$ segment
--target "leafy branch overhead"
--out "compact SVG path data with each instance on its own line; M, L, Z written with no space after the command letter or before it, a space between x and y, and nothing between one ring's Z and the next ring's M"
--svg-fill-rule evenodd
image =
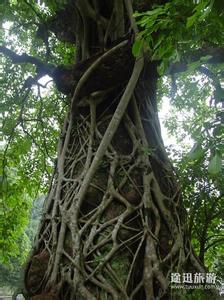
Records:
M206 271L205 263L214 269L212 251L219 250L222 239L220 224L223 198L222 159L223 148L224 92L223 88L224 38L223 13L219 1L207 0L168 1L160 0L121 0L27 1L10 0L5 2L5 8L0 3L0 10L4 10L0 35L0 81L2 85L0 116L3 122L0 155L2 164L0 181L2 189L0 204L0 233L4 236L0 240L0 264L12 261L13 251L15 260L22 250L27 251L29 246L27 232L22 235L28 221L28 214L33 199L45 199L41 221L32 252L25 267L22 291L27 299L36 300L45 298L64 299L155 299L168 298L171 294L169 279L171 272L192 270L202 273ZM174 168L170 162L162 138L158 110L163 101L172 103L165 108L171 112L166 121L166 128L176 136L179 144L186 138L191 138L180 151L175 150L173 156ZM19 238L24 242L19 245Z
M140 30L133 45L132 51L134 55L138 55L142 46L149 50L149 56L154 60L160 62L158 69L160 74L172 74L185 71L196 63L199 66L206 63L216 64L224 62L224 49L220 47L222 44L222 38L213 34L214 28L220 32L223 32L224 26L221 21L222 12L219 12L219 6L217 6L216 1L203 1L195 4L191 1L187 1L183 4L181 0L175 0L174 3L167 3L163 5L156 5L152 10L135 14ZM26 54L18 55L8 48L1 46L0 51L11 59L13 63L30 63L35 65L37 69L37 74L35 79L45 75L53 77L58 89L65 94L69 93L74 87L81 75L96 58L102 53L101 51L90 59L76 70L73 71L73 77L69 76L70 71L75 66L67 65L58 65L44 62L32 56ZM72 28L78 27L76 12L68 18L68 14L71 14L72 8L63 4L54 17L49 17L44 19L40 18L41 14L33 5L34 14L38 17L39 24L37 30L37 38L45 39L45 36L49 37L50 32L53 31L59 39L65 40L64 34L72 33ZM92 9L86 4L85 9L91 18L95 19ZM71 43L75 43L74 38L66 38ZM102 24L106 24L106 19L101 19ZM116 64L113 69L118 68L119 64ZM73 19L75 23L69 23ZM65 82L63 86L63 78ZM121 72L117 71L118 75Z
M134 62L130 52L126 47L132 47L132 52L135 56L139 54L141 48L144 47L148 51L148 55L159 64L158 70L161 75L165 73L173 76L181 72L198 70L213 80L215 88L215 96L216 102L222 102L224 92L220 84L220 79L207 68L205 66L209 64L219 64L224 62L224 50L222 47L222 39L218 40L217 35L212 34L217 22L220 31L223 29L223 23L219 21L222 14L218 9L214 1L204 1L194 5L191 1L187 2L183 5L182 1L176 0L175 5L168 3L156 7L149 11L135 14L140 30L133 45L129 44L120 51L120 60L124 59L128 62L121 67L120 61L111 56L102 64L98 68L92 75L94 81L100 84L93 89L91 86L86 86L81 95L85 96L103 88L108 88L121 82L125 82L129 76ZM91 65L103 52L98 53L80 63L74 65L68 64L60 65L49 63L30 55L25 54L19 55L6 47L0 46L0 52L9 57L13 63L26 63L36 65L36 73L34 77L29 76L25 82L25 86L38 84L38 80L45 75L52 77L58 90L67 95L73 91L79 80ZM63 40L62 32L70 32L71 28L66 31L64 27L68 25L61 23L62 18L71 10L64 8L55 16L43 21L44 26L43 31L53 30L56 35ZM109 81L113 74L125 74L125 77L116 76L117 82ZM206 23L206 30L204 35L200 32ZM37 30L39 39L40 34L41 24L39 24ZM76 41L72 38L66 38L71 44ZM104 74L105 81L99 80L103 71ZM121 72L119 68L127 67L126 72ZM110 72L104 72L108 67ZM112 65L111 61L118 61ZM103 51L107 52L108 48Z
M198 60L202 57L209 55L213 56L217 56L216 59L208 58L209 63L219 63L223 61L223 49L215 49L223 46L223 33L224 29L223 14L223 9L220 10L219 1L207 0L209 1L200 1L196 4L192 1L184 1L176 0L162 5L158 5L152 10L141 13L135 13L136 20L141 30L136 38L134 46L134 53L138 54L139 48L145 46L151 54L153 59L162 61L158 71L162 74L170 70L170 64L176 63L180 71L187 66L182 66L180 62L184 60L185 64Z
M141 29L135 40L132 51L136 57L142 47L151 55L153 60L159 60L158 72L162 75L171 75L174 89L173 92L176 93L177 86L175 79L179 73L186 72L190 75L193 72L204 75L211 81L213 88L210 104L211 109L218 110L211 121L206 123L204 131L198 132L199 135L206 136L209 141L207 145L203 145L199 137L197 142L189 155L190 160L205 158L205 153L210 153L210 162L208 165L208 173L212 176L218 176L222 170L222 141L224 134L224 105L223 72L219 70L218 73L213 66L223 63L224 53L224 41L223 37L224 27L224 12L220 1L215 1L211 0L194 2L195 1L181 1L177 0L163 5L157 5L151 10L142 13L136 12L135 16L137 23Z

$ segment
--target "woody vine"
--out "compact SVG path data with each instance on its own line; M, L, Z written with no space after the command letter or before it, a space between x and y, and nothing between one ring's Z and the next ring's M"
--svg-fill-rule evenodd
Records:
M76 66L56 66L25 55L18 55L3 46L0 51L17 63L23 62L35 64L38 72L51 75L59 90L69 95L68 111L61 133L57 153L57 163L45 204L42 218L33 248L24 271L24 285L22 292L26 298L34 300L43 299L166 299L172 294L169 286L171 272L205 272L205 268L195 254L191 246L188 234L186 212L183 207L180 188L175 179L175 173L167 157L162 140L158 118L156 96L159 60L153 59L144 48L138 49L139 55L134 58L131 50L133 43L138 37L138 29L133 16L133 9L152 9L152 2L138 1L132 5L130 1L110 1L105 10L104 4L100 1L76 1L69 4L63 13L73 9L75 25L66 31L73 30L72 41L77 44ZM187 62L183 62L169 71L178 72L185 68ZM51 19L48 30L56 30L56 26L51 26L56 19Z

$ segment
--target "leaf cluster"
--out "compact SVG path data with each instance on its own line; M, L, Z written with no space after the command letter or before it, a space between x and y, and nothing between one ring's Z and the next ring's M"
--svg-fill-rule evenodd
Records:
M45 194L54 165L56 154L57 140L60 128L67 105L65 98L56 92L49 78L35 80L37 70L30 64L13 65L9 59L0 55L0 96L1 100L0 113L1 128L0 135L0 182L1 186L0 195L0 263L9 264L12 260L20 256L24 259L30 246L29 240L24 232L29 220L29 214L33 200L40 194ZM34 1L5 1L4 5L0 3L0 21L2 25L0 33L0 43L6 46L20 54L25 52L46 61L46 46L35 36L39 24L49 18L60 5L56 9L54 0L48 8L43 2L38 4ZM48 37L51 54L48 61L52 63L69 62L74 56L74 48L57 41L53 34ZM24 243L24 248L19 247Z
M173 136L176 136L177 145L170 148L170 155L176 169L182 189L184 203L188 213L188 229L193 243L202 261L213 271L218 274L223 267L220 258L223 257L223 242L224 238L222 225L223 221L224 213L223 209L224 205L224 180L223 155L224 151L223 144L224 130L222 121L219 117L219 114L222 109L215 101L215 94L216 88L213 81L198 72L191 70L184 74L180 75L176 79L176 91L171 100L172 108L166 120L166 127ZM222 67L217 65L216 70L213 66L213 72L217 75ZM172 83L166 78L166 85L172 89ZM215 262L217 257L219 257L219 266Z
M162 60L158 70L161 75L167 71L170 62L178 62L187 54L192 51L206 45L215 45L223 46L224 42L223 31L224 33L223 9L220 4L220 1L208 0L201 0L196 2L191 0L184 1L180 0L174 0L162 5L155 5L152 10L141 13L135 13L135 17L137 21L140 31L133 46L133 53L136 57L138 55L142 47L147 47L153 60Z

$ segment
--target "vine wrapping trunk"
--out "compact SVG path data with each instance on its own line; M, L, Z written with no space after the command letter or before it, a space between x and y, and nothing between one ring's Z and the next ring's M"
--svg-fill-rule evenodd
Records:
M171 271L200 271L204 270L191 248L187 234L186 215L182 205L180 190L163 145L157 111L156 93L158 76L157 69L158 63L150 60L149 56L143 52L134 62L129 51L137 29L132 16L132 7L129 1L108 1L108 5L100 1L75 1L72 6L78 19L72 36L76 40L79 65L85 64L94 57L93 63L88 63L75 85L69 111L64 123L58 148L57 166L46 202L39 230L34 247L25 271L25 294L28 299L160 299L169 299L171 295L169 284ZM74 70L69 71L74 79ZM111 44L110 50L104 48ZM145 5L147 1L138 1Z

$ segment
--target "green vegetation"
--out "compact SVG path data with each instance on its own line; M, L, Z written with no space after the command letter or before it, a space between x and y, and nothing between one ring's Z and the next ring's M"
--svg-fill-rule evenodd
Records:
M165 97L169 99L170 107L164 123L169 134L176 138L177 144L166 147L170 158L173 163L179 184L182 189L183 201L188 214L188 235L201 261L221 279L223 275L224 265L223 231L224 201L224 171L223 164L224 142L224 82L223 61L220 57L224 52L224 12L222 0L174 0L161 5L156 2L151 9L143 12L135 12L134 16L139 29L132 48L133 56L138 57L144 50L152 61L159 60L158 72L161 77L157 91L159 104L162 108ZM43 77L37 66L24 63L15 64L2 50L4 46L19 54L25 53L48 64L56 65L73 63L76 50L75 46L68 42L59 40L53 31L44 32L46 38L36 36L41 24L45 24L48 18L54 15L56 11L65 7L67 1L26 1L6 0L0 6L0 96L1 102L0 109L1 131L0 154L1 163L0 174L0 286L14 287L17 283L21 268L31 247L41 213L43 198L48 192L51 178L55 168L57 156L57 144L70 98L58 92L50 77ZM128 260L121 250L121 255L115 256L111 261L111 267L118 276L121 282L125 283L128 267ZM98 256L93 257L92 268L97 267L111 249L107 249ZM108 172L109 166L107 161L101 160L101 172ZM142 147L144 154L153 155L156 148ZM114 181L117 186L125 172L121 169ZM197 291L195 295L195 299L207 299ZM194 299L185 294L183 299Z

